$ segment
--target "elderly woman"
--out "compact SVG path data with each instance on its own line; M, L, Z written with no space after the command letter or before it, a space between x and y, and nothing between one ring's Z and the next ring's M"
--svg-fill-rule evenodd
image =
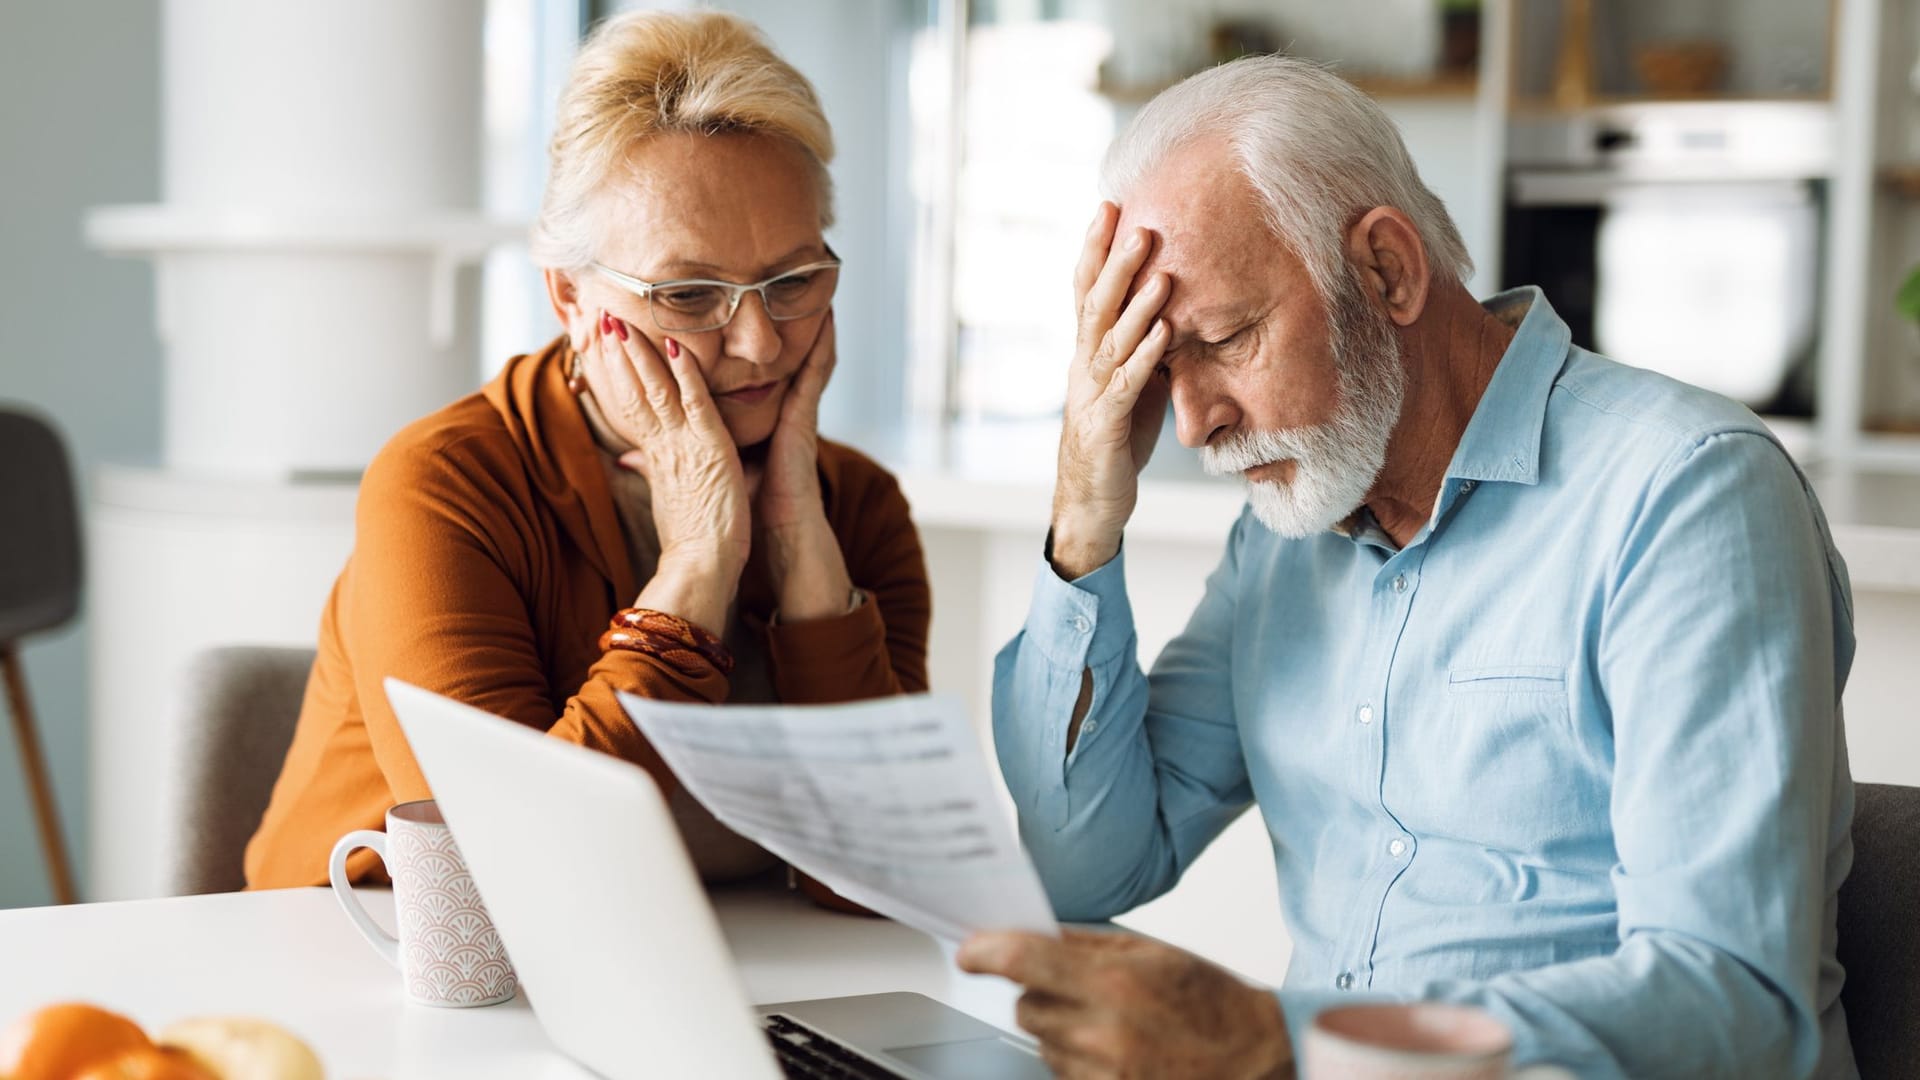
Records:
M369 466L360 491L355 548L332 593L296 734L244 867L253 889L325 883L330 846L349 829L380 827L387 807L430 794L380 686L391 675L647 768L666 789L695 862L708 881L746 878L777 866L773 857L719 825L686 795L617 702L616 691L675 701L813 703L923 691L930 598L919 539L893 477L860 454L817 437L816 410L836 362L832 304L840 264L822 237L831 220L831 132L810 84L740 19L709 13L625 15L602 24L582 49L561 102L546 191L532 246L564 333L539 353L516 357L482 390L401 430ZM356 879L381 874L373 853L361 850L348 864Z

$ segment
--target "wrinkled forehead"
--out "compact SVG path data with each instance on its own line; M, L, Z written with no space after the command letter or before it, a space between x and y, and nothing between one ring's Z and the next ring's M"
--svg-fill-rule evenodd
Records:
M1223 143L1200 145L1176 151L1123 195L1118 236L1123 239L1135 228L1146 228L1154 237L1155 247L1138 281L1157 271L1169 274L1173 289L1165 312L1178 331L1184 315L1214 304L1245 302L1253 292L1274 288L1298 262L1268 227L1260 198Z
M618 169L596 195L601 261L642 277L714 277L751 281L770 273L777 263L806 255L819 259L824 253L816 175L803 151L786 140L751 134L705 135L674 133L656 136L631 150L624 168Z

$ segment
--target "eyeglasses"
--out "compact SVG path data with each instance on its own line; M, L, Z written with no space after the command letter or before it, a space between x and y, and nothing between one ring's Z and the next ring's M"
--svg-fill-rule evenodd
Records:
M835 294L841 261L829 251L830 258L794 268L751 285L707 279L683 279L650 283L594 261L594 271L649 302L652 319L665 332L695 333L721 329L733 319L746 292L758 293L768 316L775 321L789 321L817 315L827 310Z

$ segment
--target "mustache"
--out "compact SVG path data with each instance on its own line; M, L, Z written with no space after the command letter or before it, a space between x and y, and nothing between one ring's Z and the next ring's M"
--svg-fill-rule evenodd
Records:
M1256 467L1280 461L1312 461L1320 456L1320 449L1328 434L1325 426L1264 431L1240 431L1221 437L1201 448L1200 457L1203 470L1214 476L1237 475Z

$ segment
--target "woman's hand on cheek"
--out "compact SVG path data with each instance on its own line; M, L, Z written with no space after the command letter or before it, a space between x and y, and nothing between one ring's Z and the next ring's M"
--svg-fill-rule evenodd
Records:
M834 320L830 309L812 348L787 389L773 435L770 440L757 498L759 526L768 530L783 530L817 521L824 524L824 508L817 470L818 433L817 429L820 400L836 364Z
M758 524L765 541L769 571L776 590L780 618L790 623L846 615L856 594L837 539L827 520L818 476L818 406L836 362L833 318L830 311L812 348L787 390L769 447L757 498Z
M620 464L643 474L650 484L653 519L661 541L661 569L690 568L723 576L733 588L750 551L752 530L750 501L739 457L693 357L671 338L666 339L664 358L643 335L610 318L603 320L597 363L588 363L588 378L606 421L635 448L620 457Z

